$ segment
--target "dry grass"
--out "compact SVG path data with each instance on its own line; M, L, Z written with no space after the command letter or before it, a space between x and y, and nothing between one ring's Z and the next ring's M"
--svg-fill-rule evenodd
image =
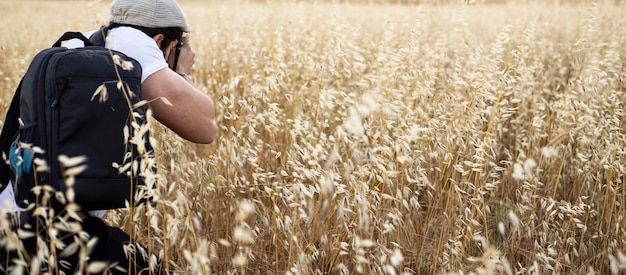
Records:
M157 124L153 130L159 142L160 196L164 199L156 208L137 211L131 218L124 209L108 214L107 222L121 226L168 260L170 270L182 273L301 274L321 273L412 274L470 273L485 274L615 274L626 269L626 233L625 148L626 8L622 5L598 4L560 5L539 3L465 6L460 4L415 6L285 3L213 3L181 1L194 27L192 38L198 58L193 76L199 86L214 98L218 108L219 139L209 147L189 144ZM68 29L90 30L106 20L107 6L83 2L0 2L1 15L0 58L0 112L5 113L12 91L33 55Z

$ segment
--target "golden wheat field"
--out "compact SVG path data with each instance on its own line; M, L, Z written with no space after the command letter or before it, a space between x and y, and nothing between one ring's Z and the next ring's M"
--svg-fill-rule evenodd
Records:
M458 1L399 4L335 1L179 1L194 29L190 37L197 56L192 79L217 102L219 137L212 145L191 145L155 122L152 131L158 142L160 201L153 209L110 211L105 218L109 224L119 225L167 262L167 269L176 274L618 274L626 272L626 111L626 5L618 1L570 3L566 1ZM66 30L89 31L107 22L109 1L0 1L0 111L3 118L15 88L35 53L50 45Z

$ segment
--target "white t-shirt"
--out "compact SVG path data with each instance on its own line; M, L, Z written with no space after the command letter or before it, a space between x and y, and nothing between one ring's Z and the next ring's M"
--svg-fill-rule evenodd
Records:
M0 194L0 209L2 209L2 212L7 213L12 212L23 211L24 209L18 207L15 200L13 189L12 181L9 181L6 187Z
M155 72L168 67L168 65L161 50L153 39L141 31L130 27L118 27L108 31L105 47L121 52L139 62L142 68L141 83ZM24 209L18 207L15 201L11 180L5 189L0 194L0 209L6 213L10 212L23 211ZM84 43L78 39L73 39L66 42L63 46L67 48L75 48L84 47ZM91 211L92 216L102 217L107 211ZM89 38L95 31L94 30L83 34Z
M153 39L141 31L130 27L118 27L108 31L105 47L121 52L130 57L138 61L142 68L142 75L141 80L142 84L147 77L160 70L169 67L161 50ZM84 43L80 40L76 39L72 39L62 46L69 48L76 48L83 47ZM95 31L86 32L85 37L90 37Z

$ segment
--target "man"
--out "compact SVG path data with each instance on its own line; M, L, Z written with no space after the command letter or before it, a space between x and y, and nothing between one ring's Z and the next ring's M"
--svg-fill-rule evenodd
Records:
M141 85L143 97L148 102L154 118L183 138L195 143L211 143L215 138L217 130L215 115L215 105L211 98L194 86L189 75L195 60L195 55L188 38L184 33L189 33L191 29L182 11L175 0L113 0L110 9L110 24L107 28L106 47L116 50L138 61L142 68ZM83 217L81 224L85 232L98 239L89 256L89 263L98 262L116 263L122 269L110 269L114 274L117 270L120 274L137 273L148 270L149 260L136 255L129 260L124 246L131 241L130 237L118 228L109 227L100 219L104 211L91 216ZM74 273L79 267L79 256L75 254L63 258L64 263L58 263L57 269L69 273ZM37 244L35 238L24 239L24 246L34 257ZM4 267L13 265L12 256L0 255L0 264ZM73 40L63 46L70 48L83 47L82 42ZM0 198L12 198L10 185L0 194ZM15 205L13 200L13 209L7 209L6 204L0 205L6 212L15 211Z
M188 76L195 61L195 55L187 38L182 36L182 45L176 67L176 71L169 69L169 63L173 68L175 57L175 47L179 41L172 41L163 34L157 34L151 37L147 35L133 26L156 29L173 27L178 28L184 32L190 32L191 28L179 7L174 0L114 0L111 6L111 23L117 23L120 27L109 30L106 46L119 51L135 59L141 64L143 72L142 79L142 92L145 100L151 102L149 106L157 120L182 137L192 142L201 143L210 143L214 140L217 130L215 118L215 109L213 101L193 85ZM160 100L153 100L161 97L165 98L170 102L171 106Z

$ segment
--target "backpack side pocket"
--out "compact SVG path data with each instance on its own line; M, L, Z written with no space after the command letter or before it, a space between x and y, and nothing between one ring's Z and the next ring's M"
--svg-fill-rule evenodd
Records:
M42 153L41 148L37 148L33 144L37 134L38 128L36 123L26 126L22 125L10 147L9 154L9 159L10 167L14 177L15 198L18 206L25 208L36 200L32 190L37 184L37 173L47 168L40 153Z

